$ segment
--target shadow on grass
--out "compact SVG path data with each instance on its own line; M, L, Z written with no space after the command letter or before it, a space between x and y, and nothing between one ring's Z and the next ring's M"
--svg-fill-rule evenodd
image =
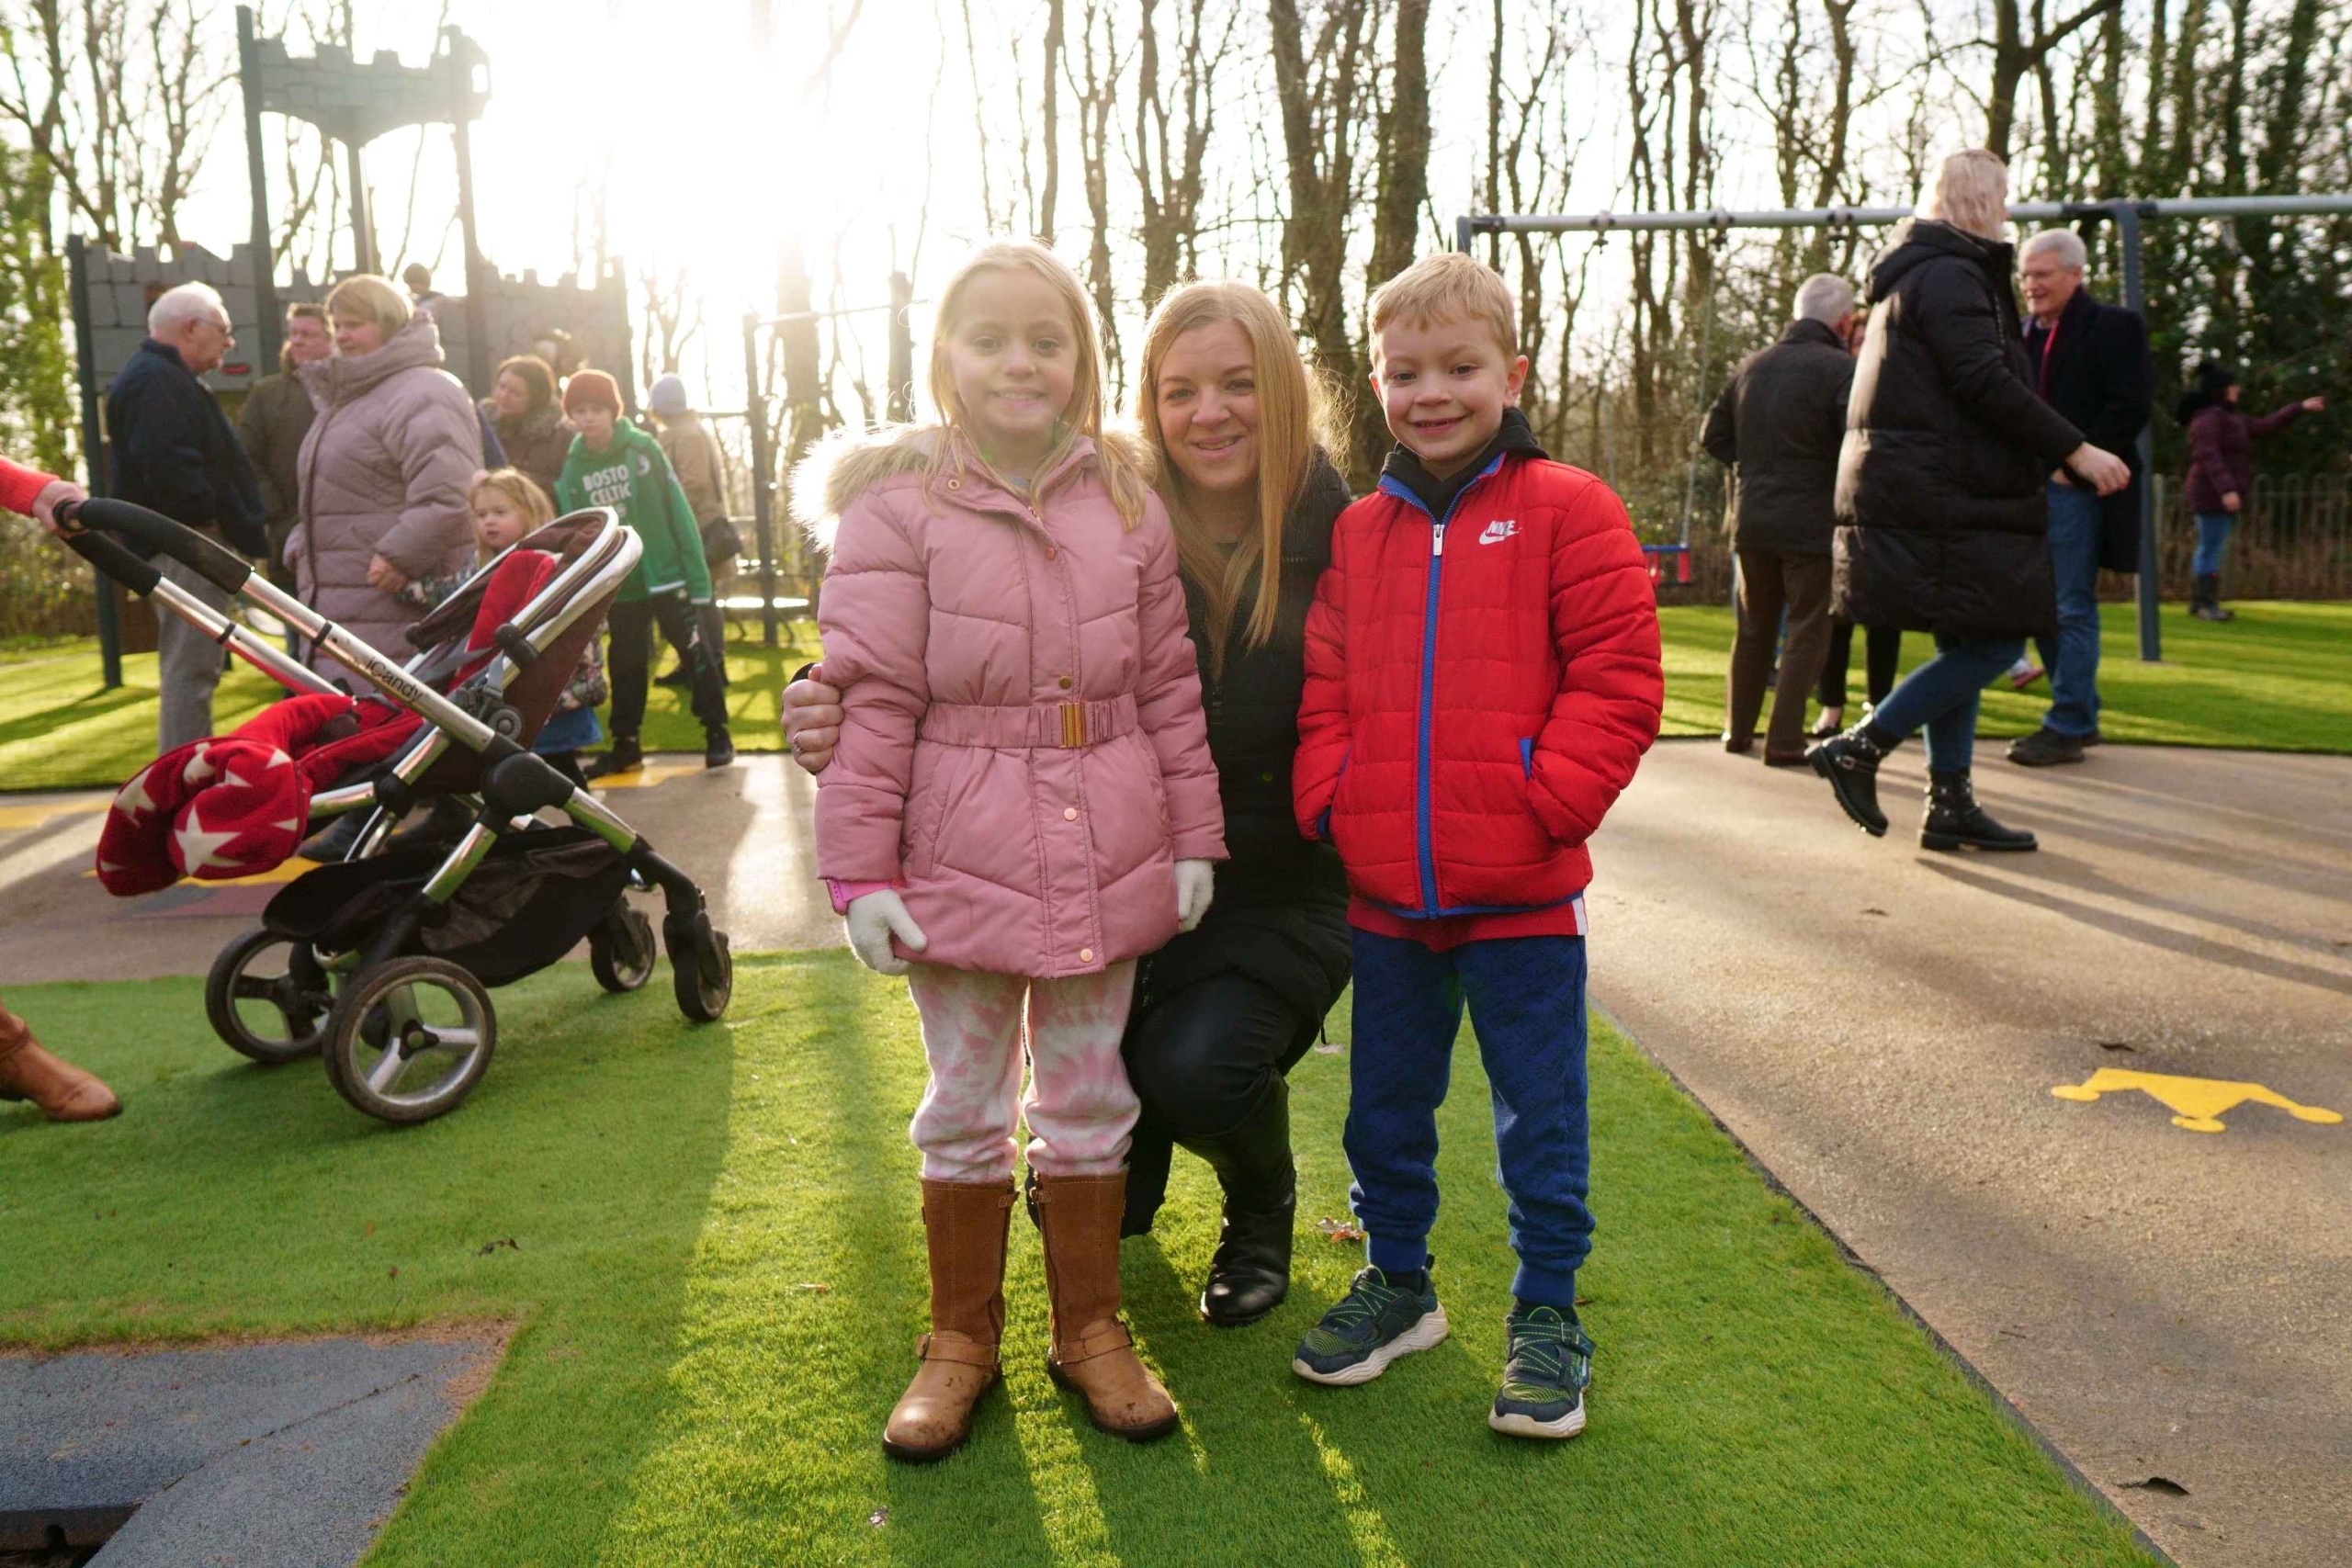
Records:
M43 736L58 728L104 716L122 708L155 700L153 692L126 685L110 691L102 689L21 714L0 723L0 746Z

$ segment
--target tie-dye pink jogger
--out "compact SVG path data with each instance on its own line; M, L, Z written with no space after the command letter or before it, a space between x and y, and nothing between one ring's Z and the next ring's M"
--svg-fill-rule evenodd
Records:
M912 964L908 984L921 1020L931 1078L910 1129L927 1179L964 1182L1001 1181L1013 1174L1016 1128L1025 1118L1031 1136L1026 1155L1033 1168L1048 1176L1101 1176L1122 1169L1139 1108L1119 1049L1132 999L1135 964L1130 960L1095 973L1049 979ZM1022 1100L1025 1003L1030 1085Z

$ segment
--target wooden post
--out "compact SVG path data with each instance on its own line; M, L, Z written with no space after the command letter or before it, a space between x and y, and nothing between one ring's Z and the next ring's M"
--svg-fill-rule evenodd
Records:
M96 385L96 360L85 242L77 231L68 236L69 289L81 398L81 433L88 490L95 495L105 495L109 490ZM94 570L104 688L111 690L122 685L120 627L117 609L118 593L111 579Z
M257 363L266 376L278 365L284 324L276 294L272 232L268 211L266 161L262 131L262 92L253 10L242 5L236 10L239 58L239 73L244 115L251 204L250 248L254 270L253 283L257 318Z

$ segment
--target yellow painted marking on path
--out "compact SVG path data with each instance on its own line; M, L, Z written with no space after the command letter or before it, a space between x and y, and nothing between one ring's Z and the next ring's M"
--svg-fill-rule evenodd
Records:
M178 885L202 887L224 887L281 884L290 882L320 863L298 855L269 870L241 877L223 879L182 878ZM82 873L85 878L95 878L99 874L94 867Z
M2226 1130L2219 1115L2245 1102L2264 1103L2285 1111L2299 1120L2322 1124L2341 1123L2344 1116L2331 1110L2300 1104L2257 1083L2209 1079L2104 1067L2081 1085L2058 1085L2049 1091L2055 1097L2080 1102L2095 1101L2107 1092L2139 1089L2177 1112L2171 1119L2175 1126L2193 1132L2218 1134Z
M37 829L58 818L103 812L110 804L112 796L100 796L96 799L58 801L41 804L0 807L0 830L22 830Z
M610 789L648 788L656 786L671 778L705 772L703 764L697 761L671 763L649 761L638 770L596 778L591 781L591 792L599 793Z

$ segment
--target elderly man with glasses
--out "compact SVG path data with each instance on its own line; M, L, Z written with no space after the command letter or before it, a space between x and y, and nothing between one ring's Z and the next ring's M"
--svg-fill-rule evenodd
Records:
M250 460L215 398L198 378L219 367L235 340L220 295L204 283L187 283L161 294L150 309L147 337L113 379L107 397L107 424L110 453L110 493L210 535L246 556L260 556L266 548L264 507ZM160 708L158 754L211 734L211 701L221 673L221 649L203 635L158 605ZM165 558L155 563L162 575L225 612L231 601L189 569Z
M2146 325L2134 311L2097 302L2084 286L2088 252L2077 233L2062 229L2041 231L2021 244L2018 265L2027 317L2022 330L2040 395L2096 446L2122 457L2132 474L2127 486L2103 497L2062 468L2048 482L2048 536L2057 610L2057 637L2035 639L2041 662L2048 670L2052 700L2039 731L2012 743L2007 754L2012 762L2035 767L2077 763L2101 738L2097 679L2101 648L2097 581L2101 569L2129 573L2139 570L2139 435L2152 414L2153 378Z

